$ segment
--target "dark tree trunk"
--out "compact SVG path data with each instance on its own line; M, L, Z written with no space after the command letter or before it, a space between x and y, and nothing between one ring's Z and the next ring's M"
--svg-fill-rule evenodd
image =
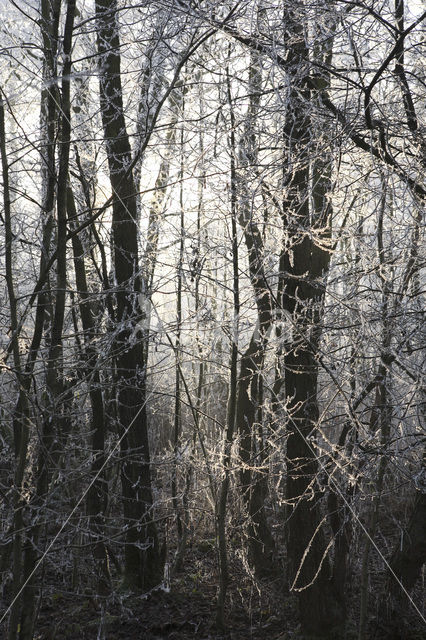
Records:
M319 497L316 487L316 477L318 466L312 440L318 417L318 411L316 403L317 385L317 366L314 355L308 348L300 346L291 350L285 357L285 381L286 394L291 400L288 406L289 418L289 435L287 443L287 499L292 506L292 510L288 523L288 551L289 573L291 587L299 593L300 615L303 629L308 633L319 635L326 635L340 619L341 613L336 605L336 600L331 579L321 515L318 504Z
M232 107L230 75L228 66L226 70L228 99L231 110L230 148L231 152L230 165L231 194L231 224L232 246L233 284L233 325L231 331L230 375L227 404L226 427L222 460L224 476L220 488L217 509L217 528L219 567L219 583L216 620L219 630L223 630L225 626L225 605L229 579L228 556L226 538L226 520L227 504L230 481L231 451L235 429L236 417L238 366L238 324L240 309L239 259L237 225L237 187L236 164L235 117Z
M260 378L263 374L264 341L254 336L251 341L249 346L241 358L238 385L236 413L236 424L240 434L240 456L243 467L240 474L242 496L248 512L248 543L249 561L254 568L258 576L270 576L276 567L274 560L275 543L267 521L264 501L266 497L266 491L264 479L265 471L252 469L257 466L261 466L263 461L257 450L256 439L256 423L258 408Z
M149 588L161 581L162 571L156 528L154 523L146 406L146 376L142 341L135 339L141 317L138 298L140 287L136 193L131 168L132 156L124 117L120 65L120 45L117 18L117 5L115 0L97 0L96 5L100 75L100 103L113 197L112 241L115 278L116 282L117 326L115 345L118 414L122 461L121 474L124 517L126 532L125 559L125 581L130 588Z
M265 504L266 492L265 471L256 470L256 466L262 466L264 461L256 438L258 416L261 414L263 365L269 332L272 326L272 299L266 276L264 272L263 259L264 254L262 237L244 202L240 203L238 220L243 230L248 253L250 278L255 294L257 310L257 324L248 347L241 357L237 389L236 424L240 437L240 453L242 468L240 475L242 496L248 512L249 559L259 576L270 574L274 568L274 556L275 544L266 517Z
M184 527L180 504L178 498L178 479L179 449L181 445L182 431L182 412L180 371L182 358L181 349L182 315L182 298L183 276L185 241L185 211L183 197L183 180L184 172L183 139L184 136L183 129L181 129L180 141L181 145L180 154L180 228L179 251L176 278L177 282L176 301L176 322L175 357L176 362L175 371L175 398L174 413L173 436L173 450L174 458L172 470L171 485L172 503L175 514L178 542L177 558L179 562L175 564L176 570L180 570L182 566L184 554Z
M408 592L412 589L421 575L423 566L426 562L426 491L424 485L417 493L412 514L409 523L400 543L392 556L390 563L390 567L393 573L403 585ZM391 578L391 592L395 594L400 593L401 588L397 581Z
M426 561L426 449L423 455L423 465L418 476L417 489L412 512L408 524L401 534L401 538L396 546L389 563L385 594L382 598L379 610L379 636L381 631L388 640L398 640L408 635L407 622L407 612L411 611L423 618L420 603L412 599L412 591L422 574L423 567Z
M56 289L54 312L50 329L48 358L46 378L46 409L43 421L37 459L36 484L35 494L31 507L35 523L32 521L27 533L24 546L22 605L19 636L19 640L32 640L35 620L36 588L35 578L39 559L40 514L36 512L46 506L48 496L50 463L55 443L62 435L63 418L60 395L64 391L62 369L62 337L65 309L66 287L66 192L67 185L71 130L70 121L70 93L71 51L75 6L75 0L69 0L65 20L63 41L64 61L62 72L61 111L62 115L60 122L59 131L61 145L58 166L57 201ZM48 75L55 69L54 52L56 46L60 7L59 2L52 9L43 6L44 29L45 61ZM53 145L53 135L55 127L54 116L56 110L55 97L49 93L46 97L47 113L46 132L48 145ZM47 167L48 180L51 184L49 205L53 208L54 200L54 147L47 152L48 163L53 163ZM55 441L55 432L58 437Z
M316 482L318 466L315 448L315 440L319 414L317 391L319 345L326 281L330 258L331 210L329 198L331 162L321 149L316 160L316 144L308 105L316 100L314 92L309 89L308 73L305 61L311 56L306 44L301 14L289 7L285 14L285 35L295 43L287 56L290 91L284 131L284 141L288 156L288 169L284 171L285 198L283 204L283 223L287 238L287 246L283 247L283 264L287 277L280 302L290 324L291 337L285 346L284 358L286 407L288 415L287 464L287 499L292 509L287 526L289 575L290 587L298 592L301 624L304 632L322 637L342 623L343 610L331 578L328 553L332 543L326 544ZM326 74L319 84L327 87L328 78Z
M84 338L85 348L84 354L86 369L90 376L90 386L89 393L91 409L92 452L93 460L91 469L93 480L87 498L87 510L90 520L93 544L93 552L98 580L98 591L102 596L110 592L110 580L107 551L103 539L105 534L104 525L104 516L108 492L107 482L104 469L105 457L105 413L100 374L97 361L98 357L95 341L96 335L96 310L89 293L84 259L85 255L83 244L78 235L74 234L72 238L74 265L77 289L79 294L79 306ZM68 215L71 220L77 220L77 213L72 189L68 186Z
M318 364L318 345L321 317L320 311L325 290L318 282L325 276L329 259L328 252L317 247L306 236L294 246L292 264L288 261L286 270L289 275L283 298L283 308L292 314L293 334L291 341L287 345L284 360L289 435L287 442L287 499L292 508L288 523L288 555L290 586L299 593L300 616L304 632L324 636L343 621L343 594L338 595L332 582L328 556L329 547L325 541L322 515L319 505L319 494L316 483L318 468L315 446L315 438L319 415L317 392Z
M236 173L238 201L237 212L238 221L243 231L248 254L250 280L254 291L257 314L257 322L248 347L241 357L237 389L236 426L240 436L240 453L242 468L240 475L242 496L248 514L248 549L249 561L258 576L271 575L277 567L274 561L275 543L268 524L265 509L265 501L267 493L267 474L263 468L264 458L258 436L260 425L258 421L262 415L263 389L262 380L265 354L273 319L273 300L264 267L264 258L265 254L262 235L254 217L252 198L247 185L250 179L257 176L258 164L258 154L256 132L262 89L262 67L260 57L257 51L251 51L249 74L250 99L242 137L239 143L239 162L244 170ZM257 14L257 26L260 30L265 27L266 8L260 2Z

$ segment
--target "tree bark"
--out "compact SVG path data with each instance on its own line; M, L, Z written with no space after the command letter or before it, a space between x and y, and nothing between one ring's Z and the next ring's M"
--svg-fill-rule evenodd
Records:
M64 398L60 398L64 391L62 361L63 350L62 337L65 311L66 289L66 200L70 146L71 126L70 99L71 51L75 6L75 0L69 0L65 19L63 43L64 62L62 72L61 108L62 114L59 130L61 143L59 157L57 203L56 291L52 324L50 329L48 359L46 377L46 406L37 460L36 487L32 508L34 514L46 504L49 486L50 463L54 447L58 447L63 434L63 408ZM36 597L35 580L38 558L38 544L41 525L37 522L31 525L27 534L24 547L22 610L19 636L19 640L32 640L33 635Z
M236 419L238 368L238 339L240 304L239 286L239 262L237 224L237 186L236 161L235 122L232 106L230 75L227 67L227 82L228 100L231 107L230 149L231 153L230 166L231 194L231 227L232 249L233 285L233 324L231 332L230 373L227 404L226 423L222 458L223 476L219 492L217 507L217 529L219 564L219 586L218 590L216 622L220 630L225 629L225 605L229 579L228 559L226 533L226 517L231 468L231 452L235 429Z
M286 498L292 509L288 522L288 556L290 585L299 595L300 619L304 632L323 637L342 623L343 611L331 579L328 555L330 544L326 546L316 480L318 466L314 442L319 415L317 391L318 369L318 352L327 274L330 260L331 208L327 194L330 174L330 160L322 155L315 163L316 146L308 104L316 99L309 87L309 73L305 64L310 56L298 8L285 10L285 38L294 44L288 52L287 63L290 85L284 136L287 153L284 181L283 225L287 238L287 246L283 247L286 278L281 304L287 315L292 335L285 347L284 358L286 407L288 414L287 471ZM313 180L312 205L310 195L311 176ZM329 80L325 77L321 79L323 84Z
M131 169L132 157L124 115L120 63L120 43L117 18L117 4L115 0L96 0L96 11L98 31L97 37L100 69L100 104L113 198L112 242L115 279L116 283L117 319L115 347L118 417L120 425L121 461L121 475L125 532L125 584L131 588L149 588L161 581L162 571L156 527L154 523L146 403L146 371L144 364L143 343L135 339L141 317L138 296L140 289L136 192Z
M238 193L237 219L243 232L248 254L250 280L254 291L257 314L257 322L248 347L241 357L237 389L236 422L240 437L240 453L242 468L240 473L242 497L246 507L248 516L248 540L249 560L258 576L270 575L275 569L274 559L275 543L268 524L264 504L267 492L266 475L265 470L256 470L256 466L263 466L263 456L259 455L259 445L257 437L258 418L261 414L262 392L262 379L265 354L273 318L273 302L263 263L264 254L263 237L253 215L250 195L247 184L251 174L256 175L258 160L256 133L256 122L259 112L262 89L262 69L260 57L257 51L251 51L249 74L249 105L244 127L244 132L239 143L239 159L242 170L236 174ZM260 2L257 15L257 27L262 28L266 10Z
M92 454L93 458L91 469L93 480L87 498L87 510L89 517L93 543L93 553L98 581L98 593L102 595L108 594L110 590L110 579L107 550L103 539L105 535L104 517L108 493L108 487L104 469L105 457L105 413L97 351L95 343L96 333L96 328L95 324L96 312L89 295L84 257L85 253L82 242L78 235L74 233L72 240L74 267L76 282L79 298L79 306L85 346L84 351L85 367L90 379L89 394L91 409ZM72 187L68 186L68 217L72 220L76 220L77 214Z

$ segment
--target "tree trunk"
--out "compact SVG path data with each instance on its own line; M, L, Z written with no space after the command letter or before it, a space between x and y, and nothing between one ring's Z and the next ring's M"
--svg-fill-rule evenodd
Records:
M182 297L183 275L184 252L185 246L185 213L183 197L184 193L183 189L184 161L183 151L184 135L183 129L181 129L180 142L180 193L179 197L180 211L180 227L179 250L176 278L177 282L176 301L176 324L175 355L175 398L173 428L173 450L174 458L173 462L171 484L172 502L175 514L177 534L178 539L177 560L174 567L178 570L182 568L184 552L182 545L184 541L182 516L178 498L178 472L179 450L181 445L182 431L182 411L180 377L180 370L182 357L181 350L182 312Z
M90 382L89 394L91 409L92 450L93 460L91 470L93 480L87 498L87 507L93 544L93 553L98 581L98 593L105 596L110 590L110 578L107 552L103 539L105 535L104 524L104 515L107 501L108 489L104 468L105 458L105 414L99 367L97 362L98 356L95 343L96 333L95 319L96 311L89 294L84 257L85 255L83 245L78 235L74 234L72 238L73 255L76 284L79 295L79 306L85 345L84 356L86 368ZM68 216L70 220L77 220L77 214L73 192L69 185L68 190Z
M223 474L217 506L217 529L219 564L219 581L216 622L220 630L225 629L225 614L224 610L229 579L228 560L226 534L226 517L231 468L231 452L235 429L236 417L238 369L238 337L240 305L239 264L237 225L237 186L236 163L235 124L234 112L231 107L231 118L230 141L231 152L230 169L231 191L231 226L232 248L233 284L233 325L231 331L230 375L227 404L226 423L222 458ZM229 104L232 105L231 96L231 84L229 74L229 68L227 68L227 87Z
M141 318L138 296L140 288L136 194L131 168L132 156L124 116L120 66L120 44L117 17L117 4L115 0L97 0L96 5L100 75L100 104L113 197L112 204L113 213L112 230L113 258L116 284L117 326L115 343L118 415L122 462L121 472L125 533L125 583L131 588L149 588L161 581L162 573L156 527L154 523L146 403L146 375L142 342L134 339Z
M46 378L46 412L43 420L41 440L38 450L36 492L32 506L33 510L40 509L46 504L49 486L50 462L54 447L59 445L62 435L64 419L61 395L64 391L62 364L63 347L62 338L65 310L66 288L66 203L71 130L70 99L71 51L75 6L75 0L69 0L65 20L63 41L64 61L62 73L62 85L61 100L62 114L59 131L61 143L59 157L57 207L56 285L56 293L53 318L51 327ZM22 597L22 611L19 636L19 640L33 640L36 595L35 580L38 558L38 544L41 525L37 523L31 525L27 534L24 547L24 564L23 575L24 585Z
M263 461L258 457L255 442L255 434L258 405L258 394L260 378L262 374L264 351L264 341L256 339L256 334L251 340L249 347L241 357L238 381L236 416L236 422L240 435L240 455L242 466L240 474L242 496L248 512L248 542L249 560L259 577L272 575L275 569L274 560L275 543L268 525L264 505L265 495L262 475L265 471L252 470L257 465L261 465Z
M360 613L358 640L365 640L367 632L369 589L369 557L379 521L381 501L388 458L387 451L391 430L392 411L389 398L390 394L390 365L388 361L391 342L391 330L392 322L389 316L390 298L389 284L385 276L386 259L383 241L383 224L386 205L386 185L382 179L382 191L377 228L377 235L379 262L381 267L379 274L379 280L382 291L381 315L383 331L379 366L376 374L377 383L375 401L371 411L370 424L370 430L372 434L379 433L381 454L378 463L377 476L375 480L375 490L369 515L369 520L364 541L364 548L362 557L361 576Z
M275 544L268 524L264 505L267 489L264 470L256 470L256 466L262 466L264 461L258 450L257 433L258 428L257 419L261 415L263 366L266 349L273 318L273 306L271 292L268 284L263 262L264 254L263 237L253 216L252 201L248 186L250 178L257 175L258 155L256 135L256 121L259 111L262 89L262 67L260 57L257 51L251 51L249 74L249 92L250 96L244 131L239 143L239 159L242 169L236 174L238 193L237 217L243 232L248 254L250 280L254 291L257 313L257 322L248 347L241 357L237 391L236 424L240 437L240 453L242 468L240 473L242 497L248 513L248 542L249 560L258 576L270 575L275 569L274 558ZM257 14L257 25L261 30L264 26L265 9L260 2Z
M425 535L426 527L426 492L424 484L419 488L415 498L412 514L406 530L402 535L402 539L395 550L390 561L390 567L393 573L404 586L407 591L410 591L415 585L421 574L423 566L426 562L426 539ZM393 594L400 593L400 585L393 579L391 579L392 584L391 591ZM426 474L423 470L423 482Z
M300 618L304 632L321 636L342 623L343 610L331 578L328 554L331 544L326 545L316 481L318 466L314 442L319 415L317 391L318 364L318 352L327 274L330 260L331 208L328 196L330 175L330 159L321 152L319 159L315 160L316 145L308 105L317 97L310 91L305 61L311 56L306 44L303 25L297 8L285 10L285 37L295 42L287 57L290 91L284 130L288 167L284 175L285 198L283 205L283 223L288 245L283 247L285 271L287 275L281 303L286 312L292 335L285 346L284 363L289 435L287 442L287 499L292 508L288 523L288 557L290 586L299 593ZM319 86L327 85L328 77L319 79Z
M398 640L408 634L407 623L407 611L414 609L416 614L426 623L421 606L412 599L411 592L420 578L426 561L426 449L424 449L421 469L417 476L416 489L417 489L411 516L407 525L401 533L401 539L397 544L388 565L385 595L382 598L379 609L379 627L388 640Z
M317 393L317 364L315 355L308 346L299 344L293 346L284 358L285 368L285 387L287 399L291 399L287 406L289 418L289 435L287 443L287 459L288 463L286 497L292 508L288 523L288 551L289 573L291 588L299 593L300 617L304 631L314 635L327 635L341 620L341 612L331 580L329 563L327 555L329 548L325 543L322 519L318 504L319 496L316 486L316 476L318 468L312 437L315 431L318 418Z

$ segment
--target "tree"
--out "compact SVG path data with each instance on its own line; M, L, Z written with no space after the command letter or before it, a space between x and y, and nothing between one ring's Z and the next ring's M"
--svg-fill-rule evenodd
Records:
M360 637L399 637L422 623L420 573L424 561L423 312L424 158L423 85L424 17L417 3L261 0L118 3L114 0L96 0L95 5L42 1L39 7L10 3L1 28L3 39L0 100L1 205L0 369L0 537L3 613L10 638L30 639L41 632L37 616L61 582L72 600L90 591L96 610L99 638L105 635L108 607L125 601L127 614L147 594L180 586L191 600L184 572L205 547L210 583L217 585L216 624L223 630L237 600L229 595L250 585L263 601L279 588L282 605L297 597L301 633L312 636L343 635L346 620ZM216 551L218 579L207 558Z
M96 3L98 49L100 62L103 72L100 77L100 102L113 199L112 246L114 265L114 279L116 283L117 324L114 349L116 362L117 412L120 425L120 436L122 459L121 476L126 533L125 566L125 579L129 586L148 588L158 583L162 570L156 529L152 513L152 494L146 408L146 373L143 369L142 343L135 341L135 335L141 316L138 299L140 287L136 197L136 191L131 171L132 161L130 145L125 123L120 68L120 46L117 19L117 8L115 0Z

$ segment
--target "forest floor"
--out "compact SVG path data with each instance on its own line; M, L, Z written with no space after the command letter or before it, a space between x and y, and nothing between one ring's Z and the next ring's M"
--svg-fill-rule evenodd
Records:
M141 597L116 591L104 604L103 609L99 599L88 592L78 595L59 590L44 596L37 623L35 640L194 640L217 640L224 638L231 640L287 640L301 638L297 631L297 612L294 598L283 598L283 586L278 579L260 584L248 574L239 558L231 559L230 566L231 581L227 596L226 620L227 626L226 632L219 633L216 626L217 564L215 546L208 540L194 545L188 551L182 571L174 575L169 593L162 589L154 590L150 595Z
M226 614L226 632L219 633L216 624L216 603L218 579L216 550L213 538L195 541L188 549L182 570L173 576L169 591L159 588L146 595L136 595L122 590L118 577L114 576L114 592L103 600L80 582L79 588L69 589L69 579L61 579L53 563L44 572L42 597L40 601L34 640L313 640L301 635L296 597L286 592L283 570L277 565L277 578L260 582L251 575L238 550L234 549L229 557L230 583L227 595ZM330 640L357 640L356 624L357 612L352 611L344 635L330 636ZM406 635L379 635L384 640L420 640L426 637L415 623ZM379 637L373 633L367 640L375 640ZM87 584L94 580L88 576ZM0 639L4 637L0 628Z

